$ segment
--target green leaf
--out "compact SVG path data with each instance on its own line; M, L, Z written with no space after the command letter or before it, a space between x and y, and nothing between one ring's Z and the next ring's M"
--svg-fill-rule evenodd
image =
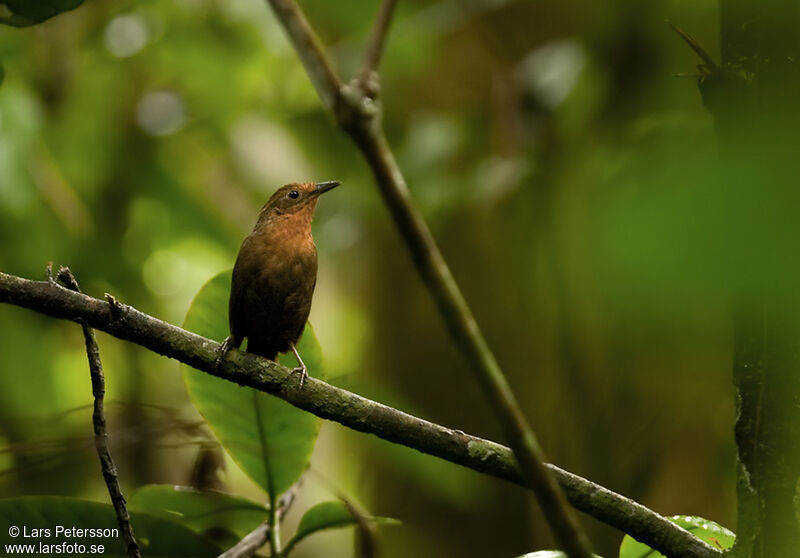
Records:
M694 516L677 515L667 519L677 524L717 549L724 550L732 547L735 540L735 534L729 530L712 521ZM626 535L623 540L620 549L619 558L665 558L662 554Z
M18 27L23 27L37 24L63 12L71 10L79 6L84 0L4 0L0 5L0 23Z
M185 380L190 397L223 446L244 472L275 498L290 487L307 468L318 432L320 420L309 413L300 410L273 396L217 378L182 365ZM232 271L219 273L203 286L193 301L184 324L184 328L212 339L223 340L228 334L227 310ZM320 347L308 323L297 347L307 365L309 374L316 377L322 377L322 359ZM289 367L297 366L292 354L280 356L279 362Z
M340 501L330 501L318 504L307 510L301 519L294 535L286 545L284 551L287 555L295 545L308 536L319 531L357 525L357 521L346 504ZM386 524L401 524L397 519L382 517L366 517L369 521Z
M229 531L241 539L268 518L268 511L266 507L252 500L215 491L199 491L191 487L164 485L147 485L138 489L129 499L130 508L139 510L171 518L199 533L223 529Z
M50 555L57 552L43 552L39 549L38 544L52 545L71 544L86 546L84 551L73 547L73 555L101 555L105 557L126 557L127 553L121 536L104 536L98 537L73 534L69 536L56 531L56 527L107 530L118 529L115 513L111 505L71 498L50 496L36 496L0 500L0 549L10 544L36 545L37 551L27 553L38 555ZM135 535L144 556L149 558L164 557L194 557L217 556L221 549L187 528L177 523L163 518L140 513L131 513L131 521ZM16 537L11 536L11 526L19 527L20 532ZM104 549L101 553L96 545L103 545ZM34 534L34 529L48 530ZM90 545L95 545L93 552Z

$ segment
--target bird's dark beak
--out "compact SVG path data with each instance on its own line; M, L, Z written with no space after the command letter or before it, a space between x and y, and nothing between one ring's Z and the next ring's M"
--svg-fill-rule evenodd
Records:
M316 183L315 186L314 194L318 196L340 185L342 183L338 181L328 181L324 182Z

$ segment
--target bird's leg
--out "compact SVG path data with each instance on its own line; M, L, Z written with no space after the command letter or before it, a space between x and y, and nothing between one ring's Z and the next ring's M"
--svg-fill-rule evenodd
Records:
M293 369L291 373L293 374L297 373L301 375L300 376L299 386L301 389L308 375L306 366L299 354L294 343L290 344L291 349L299 363L300 367Z
M217 372L227 354L231 348L238 348L241 344L241 340L237 340L233 335L229 335L222 343L217 350L218 354L215 362L214 371Z

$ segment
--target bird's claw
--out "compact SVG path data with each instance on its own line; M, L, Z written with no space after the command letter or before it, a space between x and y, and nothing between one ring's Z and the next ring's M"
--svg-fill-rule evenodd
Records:
M304 365L300 367L294 368L291 372L292 375L297 374L300 376L299 383L299 388L302 388L305 382L308 377L307 369Z
M217 350L217 357L215 361L214 370L215 374L219 369L228 352L229 352L232 347L232 337L228 336L219 347Z

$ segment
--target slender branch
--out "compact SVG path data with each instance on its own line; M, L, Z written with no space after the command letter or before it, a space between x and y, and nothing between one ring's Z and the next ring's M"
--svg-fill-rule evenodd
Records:
M247 558L255 554L257 550L270 540L270 528L269 521L265 521L244 537L237 544L218 556L218 558ZM281 521L294 501L297 490L298 482L282 495L277 507L277 517L279 523ZM289 550L287 546L284 552Z
M489 475L523 485L523 477L510 449L499 444L424 420L310 377L302 389L298 389L296 379L286 367L254 355L233 351L217 370L215 365L219 343L187 331L120 303L108 294L106 301L71 291L46 281L33 281L0 272L0 301L33 310L55 318L82 322L118 338L133 342L157 353L180 361L206 373L274 395L299 408L358 431L371 434ZM626 533L666 555L679 558L720 558L721 553L658 514L635 502L594 483L552 465L546 465L564 490L572 506Z
M287 21L290 26L287 30L295 48L323 103L329 109L334 109L339 91L343 85L334 71L331 63L322 47L318 38L311 28L303 13L297 11L295 6L291 0L271 0L270 4L277 18L281 21Z
M371 79L373 73L377 72L381 57L383 53L392 16L397 0L382 0L380 7L371 31L360 75L362 90L366 91L365 86Z
M141 554L132 527L124 496L119 485L117 471L108 446L108 438L104 413L104 403L105 387L104 374L99 349L92 328L82 322L82 328L84 336L89 367L94 401L93 416L93 426L95 437L95 446L100 462L103 476L117 519L127 551L128 558L140 558ZM58 270L57 278L70 290L81 293L79 285L69 268L63 267ZM52 267L48 264L47 271L48 281L52 280Z
M351 136L373 171L377 184L422 278L432 295L451 335L478 375L479 380L513 450L528 485L532 490L557 541L570 558L592 558L589 541L556 481L545 466L544 455L533 430L529 425L504 374L483 335L424 219L415 205L380 124L380 105L375 102L373 92L365 92L359 87L335 87L338 80L322 78L335 75L329 64L308 64L306 60L326 61L324 50L299 7L293 0L268 0L301 59L324 104L333 111L341 128ZM386 13L376 26L376 42L382 42L381 20L385 18L387 27L391 8L384 6Z
M269 540L270 528L268 522L265 521L244 537L237 544L218 556L218 558L246 558L251 556Z

